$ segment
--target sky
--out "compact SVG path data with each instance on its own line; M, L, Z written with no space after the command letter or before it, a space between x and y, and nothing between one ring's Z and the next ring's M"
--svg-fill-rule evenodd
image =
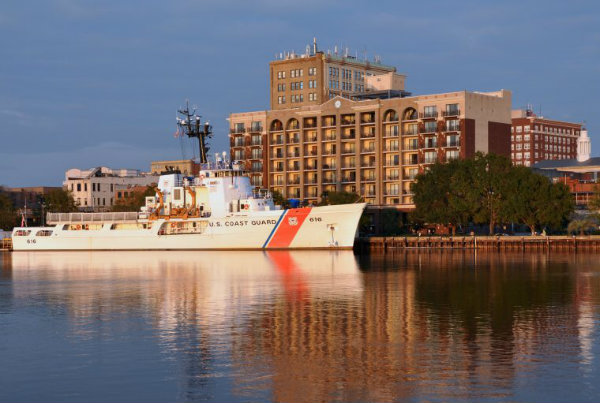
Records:
M191 158L195 144L174 138L176 110L188 99L215 128L211 152L228 150L228 115L232 113L268 109L268 62L282 51L302 52L315 36L320 49L349 47L352 53L379 55L384 64L396 66L399 72L407 75L406 89L416 95L461 90L489 91L511 89L514 109L533 103L534 110L549 118L586 123L592 142L592 155L600 155L600 1L391 1L259 0L211 1L189 0L30 0L2 0L0 7L0 186L61 186L66 169L103 166L149 170L151 160Z

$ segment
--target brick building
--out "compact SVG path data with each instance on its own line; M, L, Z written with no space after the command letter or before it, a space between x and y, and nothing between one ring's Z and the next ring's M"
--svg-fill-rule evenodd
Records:
M582 125L578 123L565 122L539 117L530 109L512 111L511 144L511 160L516 165L531 166L539 161L548 160L557 160L574 159L577 155L577 141L580 135Z
M230 114L231 159L244 161L250 171L252 184L281 192L285 197L302 199L308 203L317 203L325 192L346 191L358 193L373 206L390 206L407 211L414 208L411 187L416 175L434 162L469 157L478 151L510 155L511 93L505 90L484 93L465 91L413 96L404 90L404 76L397 75L394 68L371 69L364 72L365 87L356 87L356 81L347 81L338 92L336 80L363 75L362 67L373 66L363 60L359 66L355 58L339 57L339 68L323 62L314 77L310 72L312 60L331 61L325 53L318 53L271 63L271 110ZM290 103L281 103L273 96L279 92L281 77L286 76L286 92L291 75L302 87L317 88L317 98ZM307 84L311 79L316 76L316 84Z

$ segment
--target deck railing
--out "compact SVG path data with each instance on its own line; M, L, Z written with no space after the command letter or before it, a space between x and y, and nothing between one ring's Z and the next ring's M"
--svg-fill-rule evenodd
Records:
M48 224L55 224L59 222L76 223L104 222L109 221L134 221L138 219L138 212L105 212L101 213L47 213L46 220Z

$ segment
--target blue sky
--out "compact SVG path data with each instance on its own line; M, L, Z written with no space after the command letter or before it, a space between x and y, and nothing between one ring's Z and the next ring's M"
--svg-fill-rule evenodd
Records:
M150 160L191 157L190 147L173 138L175 110L188 97L214 125L213 152L228 149L226 116L230 113L268 108L268 62L282 50L302 51L315 35L322 50L338 44L371 56L380 55L384 64L393 65L408 76L406 89L417 94L467 89L484 91L504 88L513 91L513 108L531 103L547 117L588 123L594 156L600 148L600 120L598 94L600 87L600 3L593 1L435 1L421 2L379 1L375 2L258 0L246 1L149 0L145 1L53 0L39 1L3 0L0 6L0 185L14 186L61 185L65 170L73 167L86 168L101 165L149 170Z

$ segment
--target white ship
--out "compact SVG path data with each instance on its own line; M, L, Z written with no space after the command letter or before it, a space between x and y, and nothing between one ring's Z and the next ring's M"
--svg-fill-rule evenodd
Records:
M351 249L353 245L360 217L365 207L365 203L283 209L276 207L269 191L260 191L252 187L240 164L217 159L212 163L207 163L205 138L209 133L208 125L202 131L198 118L195 125L190 123L192 115L187 114L187 119L178 122L189 129L188 136L199 138L202 169L197 177L185 177L177 172L167 173L160 176L155 196L148 197L140 212L118 213L49 213L47 222L52 225L41 227L18 227L13 230L12 237L13 250L168 250L269 249Z

